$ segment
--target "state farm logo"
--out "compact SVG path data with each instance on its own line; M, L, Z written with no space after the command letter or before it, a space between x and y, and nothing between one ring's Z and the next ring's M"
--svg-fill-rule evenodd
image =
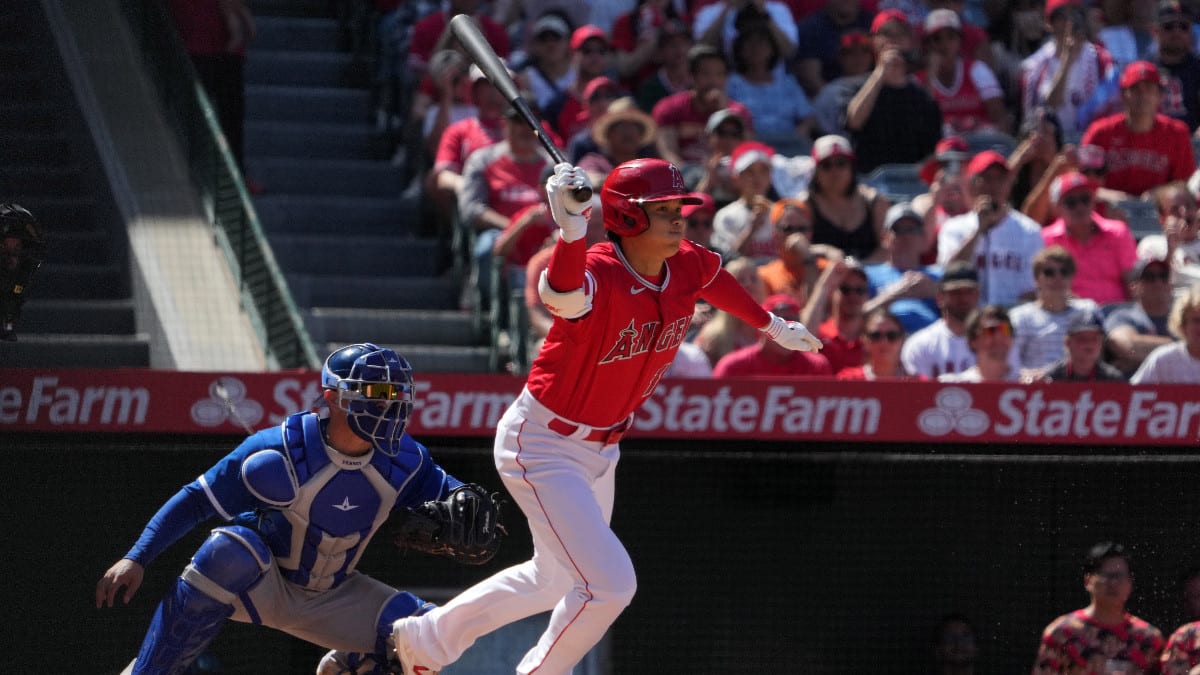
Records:
M933 436L943 436L953 431L965 436L977 436L987 431L990 424L989 416L981 410L972 408L973 398L967 390L957 387L951 387L940 390L935 396L936 408L927 409L918 416L918 426L925 434Z
M214 427L222 425L227 421L232 421L248 431L260 422L264 413L263 406L254 400L246 398L246 387L238 378L223 376L209 384L209 398L195 402L190 409L190 417L197 425L205 427Z

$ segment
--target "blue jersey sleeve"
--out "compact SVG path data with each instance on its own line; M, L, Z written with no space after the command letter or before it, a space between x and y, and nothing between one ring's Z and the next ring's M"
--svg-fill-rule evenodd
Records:
M135 544L124 557L134 561L146 567L164 551L201 523L216 515L216 511L206 496L198 481L193 481L169 499L149 521Z
M398 496L396 508L401 509L416 506L427 501L443 499L456 487L463 485L461 481L447 473L444 469L434 462L427 448L406 434L402 441L401 455L418 455L421 459L419 467L413 474L406 488Z

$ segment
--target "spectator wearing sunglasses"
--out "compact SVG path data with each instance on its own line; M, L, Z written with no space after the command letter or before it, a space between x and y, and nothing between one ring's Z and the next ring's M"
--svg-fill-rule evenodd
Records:
M999 305L988 305L972 313L966 323L966 334L968 346L975 356L975 365L960 373L942 374L937 381L968 383L990 381L1019 381L1021 376L1020 368L1014 366L1012 360L1013 342L1013 327L1006 309Z
M1041 231L1046 246L1059 245L1069 251L1075 261L1077 272L1070 287L1075 296L1092 300L1101 305L1128 301L1129 297L1128 283L1132 280L1132 270L1137 259L1135 242L1125 223L1101 217L1094 210L1096 185L1077 171L1057 177L1051 187L1051 200L1056 206L1059 218Z
M883 260L884 252L880 247L885 217L890 204L878 191L859 182L855 166L856 155L847 138L828 134L816 140L811 154L816 166L806 195L802 195L812 209L814 224L813 242L837 247L847 255L869 263Z
M1194 53L1192 39L1193 23L1178 0L1165 0L1158 5L1158 54L1155 62L1163 76L1163 98L1160 113L1184 122L1192 133L1200 126L1200 58Z
M1137 248L1137 258L1145 260L1158 259L1168 261L1171 266L1172 286L1176 295L1181 295L1200 280L1200 216L1195 198L1182 183L1174 182L1156 189L1154 195L1163 234L1148 235L1139 242Z
M808 325L818 325L817 336L824 344L821 354L827 358L835 374L848 367L863 365L864 359L862 336L864 310L869 291L867 275L861 264L849 256L829 262L812 290L809 301L804 309L803 318L809 321Z
M1010 315L1015 333L1016 354L1021 367L1031 369L1043 368L1063 357L1064 341L1069 323L1079 314L1097 312L1098 305L1091 300L1071 296L1071 284L1076 275L1077 266L1074 257L1063 247L1055 245L1041 250L1033 259L1033 269L1036 297L1033 301L1014 307Z
M1136 267L1132 288L1135 302L1130 306L1117 309L1106 317L1105 322L1110 362L1127 375L1132 374L1155 348L1175 341L1168 326L1172 300L1172 292L1170 284L1170 265L1163 260L1140 260Z
M921 255L925 246L925 222L909 202L900 202L888 210L885 222L884 248L888 251L888 260L865 267L872 297L864 309L869 312L876 308L885 308L901 322L906 333L913 333L937 321L940 314L936 303L937 283L941 276L941 268L921 264Z
M837 374L837 379L855 381L903 378L914 378L904 368L900 356L906 333L899 319L885 308L881 307L867 313L864 322L864 330L862 335L865 357L864 365L847 367Z
M820 271L817 257L811 250L811 237L813 230L811 211L803 201L792 199L782 199L772 205L768 218L773 230L777 256L765 264L759 266L757 271L770 295L781 293L792 297L803 306L808 302L808 288L815 282Z

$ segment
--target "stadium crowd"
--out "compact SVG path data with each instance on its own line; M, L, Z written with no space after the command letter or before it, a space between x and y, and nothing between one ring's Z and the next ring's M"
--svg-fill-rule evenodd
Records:
M1200 119L1199 3L1098 0L616 0L586 3L559 0L374 0L382 55L375 80L381 94L379 119L405 115L412 133L396 153L422 181L438 227L453 234L472 273L463 304L481 312L507 303L546 262L544 249L555 237L541 187L553 161L524 123L462 52L447 27L450 16L470 14L505 61L551 137L599 188L612 167L636 157L660 157L676 164L703 205L686 207L687 237L717 251L763 306L811 325L826 345L819 355L777 353L739 321L700 303L671 375L697 377L744 375L869 379L902 377L956 381L1127 380L1136 383L1200 381L1200 247L1194 138ZM505 339L535 342L547 325L536 293L526 293L526 310L510 319Z

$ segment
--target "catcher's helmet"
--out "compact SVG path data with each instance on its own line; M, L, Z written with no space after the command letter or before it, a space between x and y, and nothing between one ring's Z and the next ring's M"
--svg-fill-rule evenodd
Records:
M40 227L36 218L26 209L15 203L0 203L0 236L9 237L27 237L36 238L40 237Z
M390 456L395 456L399 451L399 441L404 432L413 404L413 385L411 365L394 351L368 342L343 347L331 353L326 360L322 370L322 386L337 392L337 407L346 414L350 429L360 437L371 442L375 448Z
M679 170L669 162L659 159L636 159L618 165L605 179L601 194L603 221L605 228L621 236L635 236L645 231L649 226L649 220L641 204L680 199L684 205L699 205L702 201L690 195Z

